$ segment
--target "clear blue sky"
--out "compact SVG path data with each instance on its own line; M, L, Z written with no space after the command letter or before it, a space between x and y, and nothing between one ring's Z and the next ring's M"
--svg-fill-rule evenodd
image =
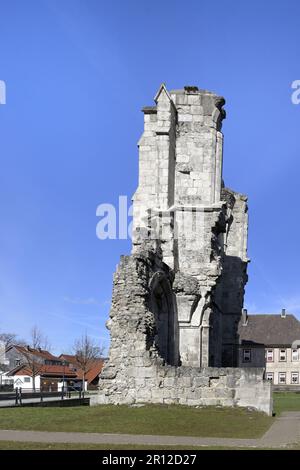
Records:
M7 104L0 107L0 203L1 207L0 258L0 330L11 330L27 338L32 324L37 324L48 336L56 351L66 350L81 333L86 331L108 345L108 333L105 328L111 294L112 276L120 255L130 252L130 241L101 241L96 238L96 207L103 202L117 203L119 194L131 196L137 187L138 156L136 144L142 131L142 105L153 105L153 96L162 81L170 88L180 88L187 84L209 89L226 97L227 118L225 122L224 175L226 184L236 190L248 194L250 215L249 248L250 263L246 300L249 310L256 312L279 312L282 306L300 315L299 269L300 261L298 241L300 228L299 205L300 142L299 137L300 107L291 103L291 83L300 77L300 4L297 0L244 2L236 0L203 1L83 0L0 0L0 80L5 80L7 88Z

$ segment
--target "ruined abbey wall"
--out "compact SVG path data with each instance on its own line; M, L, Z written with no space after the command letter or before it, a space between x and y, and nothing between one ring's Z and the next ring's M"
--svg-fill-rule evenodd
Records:
M177 403L192 405L211 405L250 406L271 413L271 385L263 380L263 369L236 369L237 326L242 311L245 285L247 281L247 241L248 219L247 198L225 187L222 178L223 136L221 130L222 120L225 116L224 99L212 93L193 87L168 92L163 84L155 97L156 106L144 108L144 132L139 142L139 184L133 199L133 240L132 255L122 258L115 275L111 310L108 325L111 335L109 359L100 377L99 395L93 400L98 403L132 403L136 402Z
M125 404L142 403L179 404L193 406L219 405L224 406L244 406L258 409L268 414L272 412L271 384L263 380L263 369L255 368L230 368L175 366L170 364L178 361L176 354L176 342L166 336L169 334L165 330L162 342L157 328L158 320L152 302L151 282L157 281L166 292L171 289L173 273L164 265L156 251L150 249L137 255L123 257L115 274L112 307L108 325L111 335L111 343L109 359L100 377L99 395L92 398L92 404ZM166 356L166 349L160 350L160 343L165 349L171 340L171 348ZM173 326L175 334L177 329Z

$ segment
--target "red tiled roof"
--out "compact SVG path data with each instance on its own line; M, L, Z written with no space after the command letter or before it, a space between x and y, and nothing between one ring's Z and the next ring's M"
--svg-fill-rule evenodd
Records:
M85 374L85 378L88 382L89 383L93 381L100 373L103 367L105 360L101 358L94 360L88 370ZM60 360L65 360L71 364L72 364L78 368L77 370L77 374L78 378L82 378L83 372L80 365L77 361L76 356L72 355L62 354L59 357Z
M80 367L79 363L78 363L75 355L63 354L61 354L58 358L60 361L64 360L76 366Z
M68 377L77 378L77 372L71 370L67 367L65 366L53 365L42 365L38 370L38 375L49 375L59 377L64 377L62 376ZM13 371L10 373L13 375L26 375L31 376L32 374L31 370L25 365L24 365L17 368Z
M59 358L53 355L48 351L40 349L29 348L29 349L25 346L24 346L15 345L11 347L15 347L21 354L25 354L26 355L30 354L41 357L41 358L51 360L59 360Z
M38 370L38 375L42 375L44 376L49 375L57 377L70 377L79 379L83 379L83 372L81 369L73 370L67 366L53 365L42 365ZM105 361L102 359L96 359L93 363L85 375L85 380L90 383L99 375L101 371ZM31 370L25 365L19 366L9 373L12 375L24 375L31 376L32 374Z
M86 379L88 383L91 383L100 373L103 367L105 361L102 359L96 359L86 374Z

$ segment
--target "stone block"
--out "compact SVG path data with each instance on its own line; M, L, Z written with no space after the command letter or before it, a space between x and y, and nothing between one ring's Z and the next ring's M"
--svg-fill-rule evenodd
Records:
M183 377L178 377L178 386L184 388L190 388L192 385L192 377L190 376L181 376Z
M177 380L177 378L175 377L166 377L163 382L163 386L168 388L176 386Z
M201 105L197 104L198 105L192 105L191 108L191 114L196 115L203 115L203 107Z
M209 385L209 378L204 376L202 377L194 377L192 380L192 386L195 387L208 387Z
M181 122L192 122L193 120L193 116L190 114L179 114L178 117L178 121Z
M200 123L200 124L204 124L204 116L199 114L194 114L193 117L193 122Z
M201 104L201 99L199 95L195 94L196 95L191 94L190 96L189 94L187 100L189 105L195 105L200 106Z

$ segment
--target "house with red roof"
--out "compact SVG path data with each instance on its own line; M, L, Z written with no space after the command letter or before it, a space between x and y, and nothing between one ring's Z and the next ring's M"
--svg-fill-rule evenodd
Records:
M101 358L92 360L84 374L75 356L62 354L58 357L43 349L34 349L27 346L11 345L6 352L6 356L8 364L8 370L2 378L3 382L13 383L14 388L20 387L24 390L31 390L35 389L47 392L51 391L54 392L61 391L63 387L66 390L78 390L82 389L83 374L85 381L84 390L96 388L98 383L98 378L105 360Z
M87 370L85 372L85 377L87 388L91 390L97 388L99 380L99 376L101 372L105 362L105 358L96 358L91 360L87 366ZM75 355L61 354L59 357L61 360L66 362L77 371L78 377L83 378L83 371L80 364L77 359Z

